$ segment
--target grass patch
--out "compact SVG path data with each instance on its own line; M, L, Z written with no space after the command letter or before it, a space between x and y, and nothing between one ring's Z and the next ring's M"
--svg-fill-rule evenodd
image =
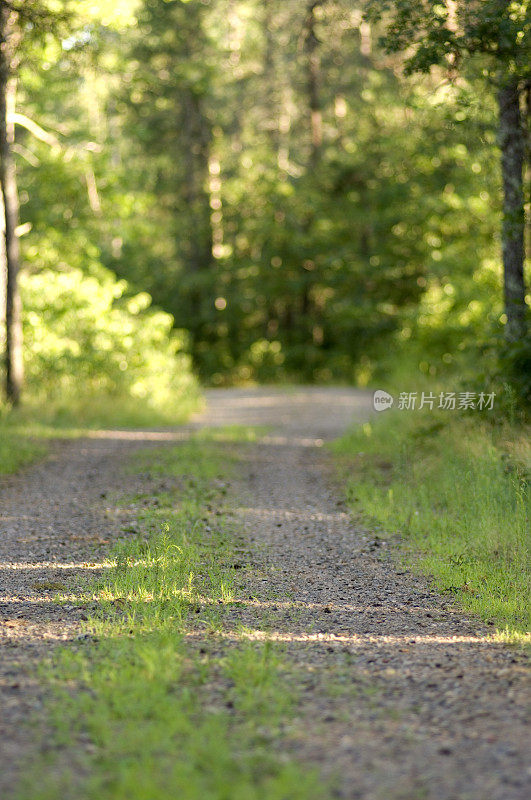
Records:
M529 431L508 426L495 428L470 417L449 418L431 413L392 411L351 432L332 446L347 472L347 499L353 511L385 526L388 533L398 532L410 564L433 576L441 589L453 593L464 607L499 626L498 636L519 643L528 640L531 625L530 578L530 516L529 477L531 462Z
M32 437L13 430L9 424L9 421L0 418L0 475L5 474L11 474L16 472L22 467L45 456L48 451L46 444Z
M82 437L97 429L155 427L181 424L189 418L190 414L201 408L201 400L198 392L193 392L188 396L181 398L177 408L157 412L147 405L128 397L97 396L84 400L80 398L62 404L42 402L38 403L31 396L21 408L9 409L0 405L0 474L11 474L47 455L49 451L49 441L55 439L69 439Z
M95 586L87 586L81 599L94 610L86 625L87 639L63 649L42 677L54 690L48 703L44 752L19 791L18 800L79 800L164 800L175 797L188 800L305 800L328 797L311 770L296 765L281 749L280 728L295 703L278 647L269 642L227 641L220 630L224 612L232 606L236 576L233 547L239 535L223 509L225 485L236 465L231 446L203 435L174 447L140 452L131 469L169 478L157 494L138 497L137 535L122 542L113 554L104 579ZM235 441L249 440L250 431L231 429L225 436Z
M28 426L37 421L40 427L54 429L66 429L125 428L171 426L185 422L193 412L200 410L202 403L201 393L198 387L193 386L186 392L176 396L173 402L168 402L165 406L155 407L148 401L132 397L125 393L118 392L113 394L91 392L71 394L66 394L61 400L35 396L28 394L22 407L11 412L15 421Z

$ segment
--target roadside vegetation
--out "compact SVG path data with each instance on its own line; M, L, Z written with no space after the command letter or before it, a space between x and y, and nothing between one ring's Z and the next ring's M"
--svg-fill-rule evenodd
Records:
M347 498L353 513L370 524L379 526L381 537L395 542L408 565L431 575L441 589L454 595L461 605L496 626L499 637L512 642L529 642L531 626L531 554L529 477L531 470L531 440L528 426L479 420L477 412L411 411L394 409L377 416L370 422L353 430L333 445L347 479Z
M0 417L0 475L10 474L16 472L22 467L46 455L47 451L46 443L37 440L26 433L18 433L12 430L9 421L6 425L6 420Z
M220 632L224 610L233 604L237 572L233 567L238 534L231 516L223 514L227 481L236 467L229 442L254 438L251 430L231 428L210 438L207 433L177 447L143 452L134 463L134 472L148 472L176 486L133 498L139 510L134 526L109 558L104 578L95 586L85 586L69 601L86 606L88 619L81 641L62 650L43 670L42 679L49 688L44 754L26 777L17 795L20 800L51 800L56 797L107 800L143 800L147 797L209 798L219 800L306 800L328 796L313 774L278 751L278 736L297 698L283 664L279 647L269 642L224 642ZM215 440L223 433L224 443Z
M98 427L154 427L182 423L201 404L201 395L186 349L186 333L173 330L173 319L170 314L150 308L151 298L147 293L131 294L125 280L118 281L113 274L100 265L92 265L92 274L86 277L80 269L63 272L48 271L23 276L24 326L28 357L25 364L27 393L23 406L0 405L0 474L10 473L44 455L50 439L78 436Z
M125 280L119 280L100 264L93 264L88 276L78 269L61 272L49 270L24 276L23 285L25 304L25 338L29 357L26 363L27 405L40 410L32 418L59 423L77 422L78 427L106 424L135 425L181 422L197 401L199 393L186 350L187 335L182 331L173 330L174 320L170 314L151 308L151 297L147 292L133 293Z

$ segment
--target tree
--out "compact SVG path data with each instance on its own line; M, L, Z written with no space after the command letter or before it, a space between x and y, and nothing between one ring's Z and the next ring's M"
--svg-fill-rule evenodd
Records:
M311 159L312 167L316 167L319 161L322 142L322 117L319 93L320 89L320 69L319 40L316 34L316 9L320 8L323 0L310 0L307 9L307 14L305 22L305 29L304 42L307 55L307 77L311 140Z
M497 92L499 120L499 140L503 186L503 222L502 235L504 275L504 294L506 319L505 334L508 342L523 342L527 335L527 314L524 272L525 244L525 216L523 174L525 153L525 134L521 112L521 101L531 78L531 4L526 0L412 0L369 0L367 14L370 20L384 23L385 35L382 41L389 52L406 52L406 72L427 72L435 65L442 65L455 77L472 59L479 61L484 75Z
M19 402L23 379L23 369L21 300L18 285L18 276L20 264L19 245L16 231L18 224L19 211L15 164L12 151L12 146L14 139L14 128L13 117L16 93L15 60L21 32L17 29L17 13L6 2L0 2L0 179L2 195L3 229L5 245L1 252L5 259L5 332L6 395L8 400L15 405Z
M29 39L41 36L44 32L50 30L59 22L67 18L66 12L52 12L44 0L28 0L19 3L0 0L0 169L2 229L5 245L0 248L1 272L5 278L4 288L0 294L0 299L5 300L5 314L0 315L5 319L5 355L6 397L14 406L19 403L22 389L24 372L23 353L22 306L19 288L20 253L18 237L19 205L16 171L13 149L15 138L15 112L17 89L17 69L20 62L22 44L26 34Z
M457 93L434 101L439 78L403 80L396 67L403 62L370 45L370 26L362 20L360 2L303 0L220 0L216 2L143 0L129 48L122 48L115 74L98 78L108 88L118 76L120 88L101 109L111 117L95 165L103 210L91 242L112 218L112 235L124 244L103 254L105 264L143 290L175 316L176 326L190 329L195 365L206 379L219 381L251 377L269 379L282 374L307 380L353 379L360 363L375 362L393 336L399 346L418 330L419 298L444 292L446 315L452 309L452 323L422 328L423 347L429 332L436 369L462 342L468 304L473 299L490 317L467 327L470 342L502 309L488 306L484 275L488 275L497 214L496 173L491 164L493 106L490 96L478 116L471 108L459 126L452 119ZM55 71L46 71L45 102L56 93L50 83ZM118 169L105 162L105 151L118 151ZM119 43L102 39L103 46L114 52ZM55 104L64 126L63 100Z
M156 285L163 273L166 277L164 289L166 298L173 297L170 308L178 317L178 324L189 329L194 343L200 338L205 319L207 288L213 263L213 235L209 172L213 132L209 113L213 98L212 44L205 28L205 19L209 12L208 4L197 0L144 0L138 14L138 36L131 49L130 83L128 93L131 127L136 136L141 155L145 184L156 192L159 210L166 214L166 224L173 235L173 253L150 286L157 298Z

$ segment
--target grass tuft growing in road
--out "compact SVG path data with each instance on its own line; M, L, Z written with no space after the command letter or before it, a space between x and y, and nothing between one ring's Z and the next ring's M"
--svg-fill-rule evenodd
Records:
M499 637L517 643L528 641L531 626L530 515L529 479L531 459L528 431L511 428L497 429L467 417L453 419L415 412L395 411L386 413L334 443L334 449L347 473L347 498L354 513L385 526L387 534L399 533L410 564L433 576L440 588L454 594L465 608L496 624Z
M235 581L233 539L239 535L224 507L227 482L236 465L230 445L219 443L219 433L203 435L176 447L142 452L135 460L134 470L154 477L159 490L136 498L139 507L134 533L114 551L104 578L95 586L85 586L85 601L94 610L86 623L86 639L63 649L53 666L48 666L43 679L53 688L47 706L43 754L20 789L18 800L171 800L314 800L328 796L312 772L298 766L281 750L279 732L295 702L278 647L269 642L227 641L221 634L223 612L231 606ZM244 441L252 439L251 431L230 429L223 438Z

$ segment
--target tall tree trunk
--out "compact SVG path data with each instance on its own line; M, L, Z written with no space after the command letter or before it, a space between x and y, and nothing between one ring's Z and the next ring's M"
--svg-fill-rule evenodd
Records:
M5 359L6 308L7 288L7 265L5 245L5 214L3 202L3 197L0 190L0 351L2 359Z
M307 80L310 120L311 142L310 158L312 166L316 166L320 158L322 141L322 115L320 99L320 68L319 41L315 32L316 19L315 12L316 8L321 5L322 0L311 0L307 6L306 33L304 41L307 58Z
M182 136L186 161L186 170L183 193L187 211L188 236L183 248L183 253L188 271L189 281L187 294L189 313L185 323L190 333L192 354L198 356L197 346L202 340L205 321L205 282L213 265L213 235L211 215L209 187L209 165L211 141L211 130L203 110L201 99L194 91L186 91L183 96L185 107L185 115Z
M310 126L310 152L309 167L314 171L321 159L322 139L322 116L320 90L321 82L321 68L319 47L320 42L316 34L316 9L322 5L322 0L310 0L306 7L306 16L304 24L304 47L306 58L307 95ZM308 341L312 341L312 333L313 327L311 301L310 297L313 281L305 262L300 267L302 282L300 301L295 307L301 316L297 323L305 330L305 337ZM310 209L301 221L305 238L310 239L315 217L315 211ZM289 314L294 314L290 307ZM286 329L290 329L286 321Z
M527 79L524 92L524 110L525 145L524 168L524 203L531 207L531 79ZM526 227L527 240L524 244L524 254L531 251L531 220L528 216Z
M524 339L527 331L524 274L524 246L525 224L523 178L524 153L525 149L524 132L521 118L519 89L517 80L513 79L504 84L498 92L501 159L504 196L503 207L503 230L502 237L503 251L505 311L507 319L505 333L507 341L512 342Z
M183 96L185 107L185 122L183 134L186 157L186 175L184 187L184 196L194 233L189 238L187 261L191 272L200 272L211 267L213 258L213 240L210 213L210 199L208 190L211 137L211 130L203 111L200 98L194 93L190 91Z
M276 39L273 24L276 10L270 0L264 6L263 28L265 43L263 67L264 103L267 116L267 131L273 151L278 161L279 139L279 124L278 91L275 58L275 49Z

